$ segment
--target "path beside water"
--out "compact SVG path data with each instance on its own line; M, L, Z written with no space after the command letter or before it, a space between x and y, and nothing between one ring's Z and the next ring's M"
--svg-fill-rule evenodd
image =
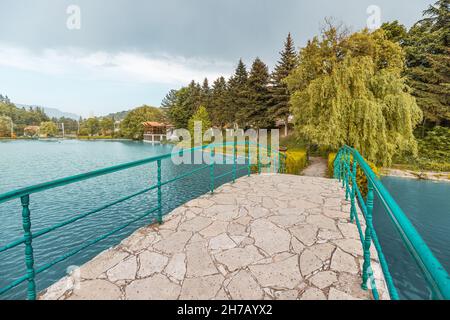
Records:
M215 193L202 196L187 203L166 216L163 225L152 225L140 229L116 246L104 252L83 266L71 276L64 278L41 294L39 299L309 299L372 299L371 292L361 290L362 249L356 226L349 222L350 206L338 181L324 178L284 175L255 175L238 179L235 184L227 184L217 189ZM374 272L381 298L388 298L383 279L374 251L372 251Z

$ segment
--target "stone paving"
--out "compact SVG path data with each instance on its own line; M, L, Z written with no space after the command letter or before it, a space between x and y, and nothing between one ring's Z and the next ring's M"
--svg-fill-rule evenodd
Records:
M286 299L316 300L372 299L371 292L361 290L362 249L356 226L349 222L349 204L337 181L328 179L286 175L255 175L239 179L233 184L227 184L217 189L215 193L202 196L187 203L166 216L163 225L151 225L140 229L116 246L106 251L41 293L40 299ZM372 250L374 271L378 289L383 299L389 299L375 254Z
M301 174L305 176L316 177L326 177L327 173L327 160L319 157L310 157L309 160L310 163L307 168L304 169Z

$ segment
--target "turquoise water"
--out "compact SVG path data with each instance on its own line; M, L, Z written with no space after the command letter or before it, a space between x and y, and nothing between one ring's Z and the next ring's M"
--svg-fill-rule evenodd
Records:
M450 182L437 182L389 177L383 177L382 182L403 210L422 237L428 245L433 253L447 271L450 271ZM374 224L396 286L402 299L430 299L431 295L420 271L403 245L398 233L394 229L393 225L377 199L374 210Z
M0 141L0 194L14 189L72 175L171 152L171 145L152 145L139 142L115 141L97 141L55 140L53 141ZM138 167L31 195L30 204L33 232L37 231L109 203L118 198L132 194L156 183L156 163ZM155 190L102 211L34 240L33 244L36 269L84 243L112 230L144 212L157 206L156 190ZM149 217L86 249L65 261L38 275L36 279L38 291L43 289L65 275L67 267L74 265L81 265L103 250L112 246L141 226L148 224L153 219ZM194 175L163 187L163 213L169 212L183 203L209 191L209 170L204 170ZM0 247L23 236L20 199L0 204ZM0 254L0 289L15 279L25 274L24 251L23 246L19 246ZM192 165L174 165L169 158L162 161L162 181L168 180L199 167ZM22 284L1 296L0 299L25 298L26 286ZM217 165L216 175L232 169L229 165ZM229 181L232 175L216 180L217 185ZM245 170L241 170L239 176L245 174Z

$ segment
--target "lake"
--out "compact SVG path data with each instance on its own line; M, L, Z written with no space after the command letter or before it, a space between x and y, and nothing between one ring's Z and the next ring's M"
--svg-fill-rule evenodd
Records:
M129 141L82 141L74 140L0 141L0 193L27 186L93 170L168 153L172 150L172 145L154 145ZM31 195L30 206L33 232L66 220L79 214L84 213L155 184L157 180L156 162L150 164L122 171ZM148 210L157 207L156 189L147 193L106 209L34 240L35 267L37 268L78 247L84 243L110 231ZM41 291L66 274L67 267L83 264L102 251L114 245L138 228L153 220L149 217L129 226L116 234L82 251L76 255L40 274L36 277L37 289ZM167 213L187 201L209 191L209 170L204 170L191 176L162 187L163 213ZM0 247L23 236L20 199L0 204ZM23 246L19 246L0 254L0 289L15 279L26 274ZM162 163L162 180L165 181L199 167L192 165L174 165L170 159L164 159ZM26 298L26 285L23 283L0 297L0 299ZM231 165L216 165L216 176L231 170ZM216 185L231 181L232 175L216 179ZM246 170L241 170L239 176L246 174Z
M431 250L447 271L450 271L450 182L438 182L391 177L383 177L382 182L402 209ZM375 199L373 220L382 248L387 260L392 277L402 299L430 299L431 295L419 269L403 244L390 219L377 199Z
M0 193L46 181L170 152L172 147L168 145L151 145L140 142L122 141L79 141L75 140L53 141L0 141ZM32 230L37 231L98 207L156 183L156 163L123 171L43 192L31 196ZM449 204L450 184L388 177L384 177L382 181L410 219L445 268L450 271L450 209ZM37 268L66 253L130 220L144 211L156 207L156 191L148 193L107 209L39 238L34 241L35 264ZM396 285L402 298L411 299L428 299L429 295L422 280L418 269L403 246L388 217L376 201L374 212L374 223ZM42 290L66 274L67 267L84 263L102 251L114 245L138 228L151 222L149 217L92 246L41 274L36 277L38 291ZM209 190L209 172L207 170L163 187L163 213L167 213L188 200L205 193ZM19 199L0 205L0 247L22 236L21 208ZM6 286L10 281L25 274L24 251L22 245L0 254L0 288ZM164 181L194 168L189 165L176 166L169 159L163 160L162 175ZM3 295L0 299L26 298L26 288L23 284ZM231 169L229 165L216 166L216 175ZM230 181L231 175L218 180L218 184ZM239 176L246 174L244 169Z

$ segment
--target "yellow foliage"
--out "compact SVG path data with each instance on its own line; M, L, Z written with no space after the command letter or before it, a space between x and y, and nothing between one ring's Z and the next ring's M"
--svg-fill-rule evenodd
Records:
M302 170L306 167L307 163L307 155L305 150L292 150L286 152L286 173L289 174L299 175Z
M329 178L333 178L334 174L334 161L336 157L336 153L332 152L333 153L329 153L328 158L328 169L327 173Z

